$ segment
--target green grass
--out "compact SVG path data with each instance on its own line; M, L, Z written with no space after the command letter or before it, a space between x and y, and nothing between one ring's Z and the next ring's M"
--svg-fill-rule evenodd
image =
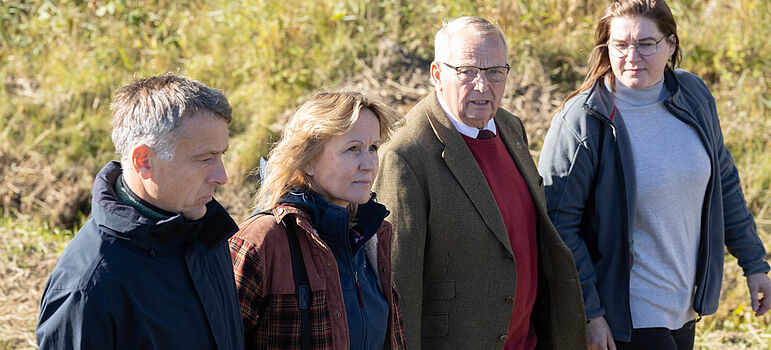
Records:
M549 117L559 103L582 80L592 43L594 20L607 1L593 0L477 0L366 1L360 0L144 1L46 1L2 0L0 8L0 221L5 233L17 237L12 245L5 244L0 252L6 260L52 252L46 242L65 243L73 232L55 227L62 222L77 226L83 223L82 214L58 215L78 193L88 193L93 176L107 160L115 158L110 140L109 103L112 91L132 79L168 72L187 75L225 92L234 108L230 146L226 159L230 180L221 199L241 219L247 212L255 181L248 175L276 138L282 119L314 91L338 87L363 74L359 62L372 65L379 56L391 54L381 45L388 40L418 59L431 60L433 36L442 20L463 15L480 15L497 23L506 34L512 71L509 82L509 108L518 112L526 120L534 152L538 152ZM704 78L716 98L726 142L735 159L750 208L758 221L762 240L771 248L771 94L771 40L771 1L674 0L669 2L677 19L684 53L682 67ZM769 318L749 317L747 289L733 260L729 259L722 306L717 315L703 319L699 339L721 332L769 332ZM380 72L376 78L399 80L412 72L396 69ZM422 78L428 89L428 75Z

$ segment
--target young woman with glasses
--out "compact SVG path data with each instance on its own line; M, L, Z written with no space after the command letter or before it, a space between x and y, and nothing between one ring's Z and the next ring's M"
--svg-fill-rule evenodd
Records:
M553 119L541 152L539 170L544 178L550 217L563 239L573 252L581 282L587 320L588 341L590 349L693 349L695 323L702 316L714 313L718 306L723 271L724 245L736 257L747 278L753 310L760 316L771 307L771 301L757 296L771 292L771 280L766 276L770 266L764 261L765 251L743 196L737 171L730 153L724 144L714 99L703 81L689 72L677 68L681 53L676 23L664 0L619 0L610 4L597 24L595 46L590 61L590 69L583 84L563 102Z

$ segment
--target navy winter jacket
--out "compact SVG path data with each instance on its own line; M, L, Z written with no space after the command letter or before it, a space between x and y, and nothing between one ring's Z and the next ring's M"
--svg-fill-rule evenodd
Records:
M539 171L544 178L549 216L565 242L573 252L581 282L587 320L604 315L616 340L630 341L632 327L629 303L629 283L632 264L633 226L636 181L631 145L623 117L615 108L613 97L601 79L594 87L572 98L554 117L544 142L539 161ZM746 275L769 271L769 265L763 261L765 250L756 232L756 227L741 190L739 176L730 153L724 144L714 99L706 86L697 76L680 69L666 70L663 81L671 96L663 104L676 117L696 130L709 156L711 173L703 204L700 241L693 308L700 315L709 315L717 310L723 273L724 245L737 258Z
M208 202L206 215L198 221L187 221L181 214L156 223L142 216L134 208L119 202L113 186L121 171L119 162L110 162L97 175L93 189L92 216L75 236L60 258L45 286L36 336L40 349L243 349L243 330L227 239L237 231L237 225L216 201Z
M382 349L386 341L390 307L378 284L376 276L365 250L365 244L377 233L389 211L382 205L372 200L357 207L355 225L349 229L349 214L346 208L332 204L316 192L295 190L291 192L279 201L283 204L291 204L304 207L309 213L313 221L313 225L319 236L332 252L336 261L342 289L349 334L350 348L366 350ZM354 242L352 230L360 233L360 238ZM374 253L369 259L376 258Z

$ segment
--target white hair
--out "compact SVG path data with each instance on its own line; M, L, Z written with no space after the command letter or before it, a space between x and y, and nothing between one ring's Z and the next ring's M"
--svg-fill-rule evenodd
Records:
M435 53L434 62L447 62L450 55L450 41L453 34L462 31L470 31L477 34L482 37L490 35L497 35L503 44L506 55L508 58L508 50L506 42L502 33L499 28L484 18L471 16L466 16L443 22L442 27L436 34L434 43L435 49Z

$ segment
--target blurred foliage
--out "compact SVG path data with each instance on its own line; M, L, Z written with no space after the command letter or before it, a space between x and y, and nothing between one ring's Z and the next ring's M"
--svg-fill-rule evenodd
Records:
M443 20L464 15L480 15L500 25L508 42L512 73L523 83L553 87L562 98L579 84L586 71L586 62L592 46L594 20L608 1L590 0L474 0L340 0L264 0L228 1L111 0L49 1L1 0L0 11L0 164L15 164L27 159L41 159L40 166L77 170L85 176L93 176L106 161L115 158L110 138L109 103L112 91L130 80L168 72L186 75L225 92L234 108L231 145L227 158L233 186L248 186L247 175L277 137L277 121L314 91L336 87L362 72L355 59L367 62L378 52L381 40L390 40L419 58L430 60L433 53L433 36ZM769 245L771 189L771 68L771 1L671 0L670 4L677 19L684 53L682 67L702 77L715 95L727 142L739 168L747 200L758 220L763 240ZM738 329L755 321L736 302L709 327ZM562 101L558 98L551 102L554 108ZM547 121L551 110L540 117ZM542 140L534 139L537 149Z

